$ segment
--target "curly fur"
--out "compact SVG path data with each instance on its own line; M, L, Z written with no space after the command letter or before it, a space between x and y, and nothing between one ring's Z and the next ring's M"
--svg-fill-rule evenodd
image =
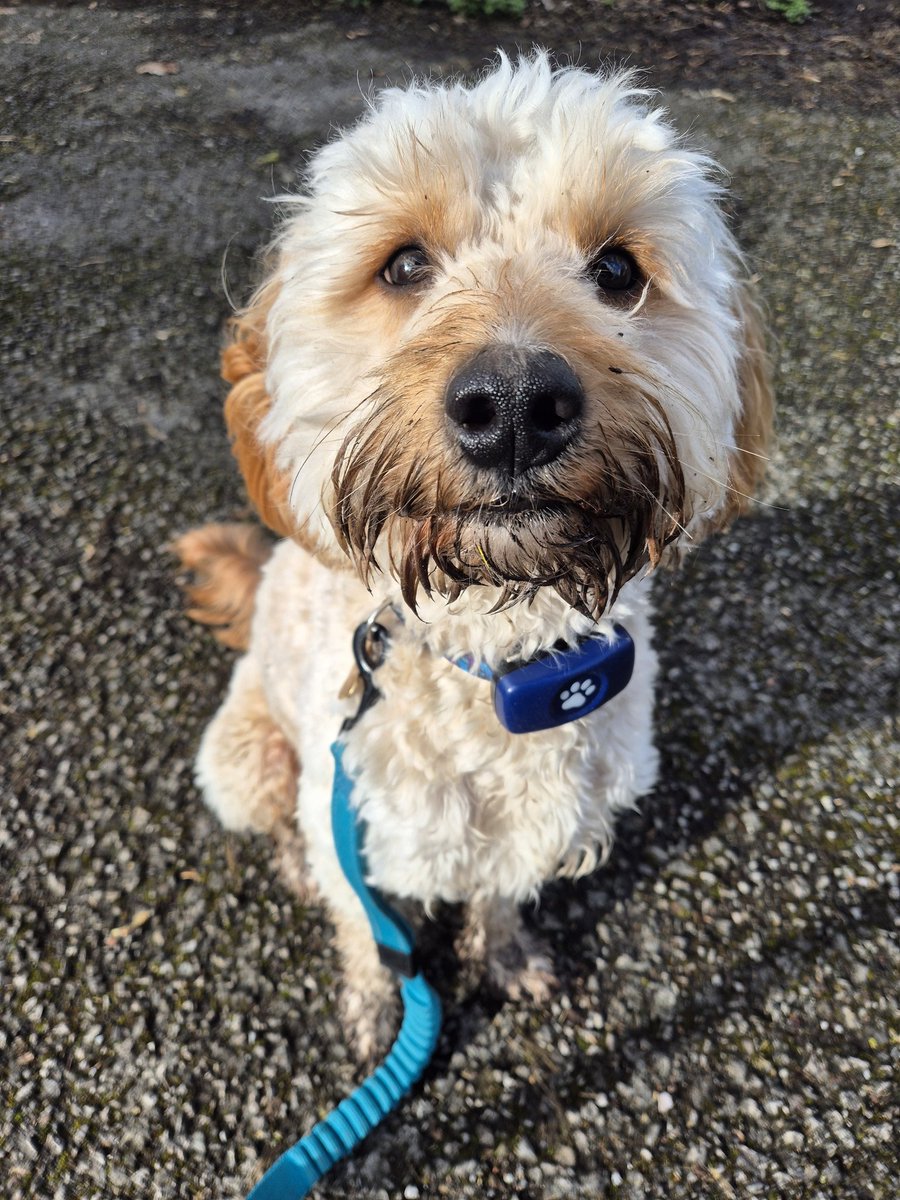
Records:
M430 907L441 900L466 902L472 914L464 942L486 957L488 972L512 993L546 994L549 962L519 926L515 907L554 875L588 871L609 848L615 814L653 786L658 763L651 730L654 679L647 569L671 561L743 510L760 479L771 429L771 394L761 326L707 158L685 147L629 74L557 70L538 52L513 64L504 56L473 85L423 83L378 94L360 121L312 157L303 194L288 197L267 280L235 325L224 359L227 425L248 490L263 520L285 538L264 566L251 548L232 603L211 595L214 624L226 617L243 630L252 582L261 568L249 641L227 698L200 747L198 773L208 802L229 828L273 829L286 807L295 805L309 872L337 922L348 985L343 1009L360 1054L370 1053L383 1035L393 993L359 908L338 867L329 831L330 738L354 703L337 695L351 666L350 633L378 600L390 599L404 615L377 681L383 698L347 736L345 761L355 776L371 877L383 890ZM499 348L508 354L553 353L575 374L585 395L578 434L554 460L507 481L465 459L444 414L444 398L453 375L482 352ZM630 687L595 714L556 729L515 738L496 723L486 683L459 671L442 656L469 653L495 666L614 626L624 622L637 644L636 668ZM608 246L625 247L640 271L640 288L624 296L601 294L590 273L597 253ZM422 287L390 288L381 273L392 254L408 244L423 248L432 266ZM181 543L189 563L210 570L203 556ZM303 769L285 768L285 746Z

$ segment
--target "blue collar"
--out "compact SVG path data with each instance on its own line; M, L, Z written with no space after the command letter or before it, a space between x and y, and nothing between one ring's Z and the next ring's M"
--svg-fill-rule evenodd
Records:
M598 633L585 638L575 647L549 650L526 661L506 664L495 670L471 654L447 659L456 666L474 676L491 682L493 704L498 720L510 732L520 734L552 728L589 715L623 690L633 674L635 651L633 640L623 626L615 623L611 635ZM344 721L343 732L349 731L381 694L374 681L375 674L390 646L391 634L380 618L389 610L402 625L402 615L391 602L385 602L354 632L353 649L362 684L362 694L357 712Z
M472 655L449 659L459 668L474 676L491 681L494 709L501 724L512 733L527 733L558 726L592 713L624 689L633 674L635 651L633 640L623 626L615 624L612 636L597 634L584 639L576 647L546 652L524 663L514 663L496 672Z
M446 656L447 660L467 673L487 681L493 682L496 678L495 672L483 661L478 659L472 654L466 654L458 657Z

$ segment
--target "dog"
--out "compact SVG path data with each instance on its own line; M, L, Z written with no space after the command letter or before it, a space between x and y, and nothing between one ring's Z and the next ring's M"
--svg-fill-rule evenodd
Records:
M226 828L272 834L299 890L321 897L334 920L344 973L342 1012L348 1035L363 1060L385 1044L395 1021L394 983L379 959L364 913L338 866L329 817L333 767L329 744L360 701L339 686L353 669L352 633L376 606L390 612L390 641L376 676L380 698L345 735L344 758L362 821L370 881L385 893L430 910L440 902L462 903L467 913L461 947L505 993L542 1000L554 984L551 956L521 922L520 906L552 878L587 873L609 853L615 817L655 785L659 765L651 728L655 677L649 574L681 557L745 509L762 476L771 431L772 397L763 328L737 246L722 213L714 163L684 145L631 73L560 67L538 50L513 61L503 55L474 82L417 83L380 92L358 123L314 153L302 194L289 196L265 280L234 323L223 361L227 428L249 494L263 522L282 539L274 549L250 526L208 526L182 536L176 548L195 576L191 611L240 652L226 697L201 741L196 774L207 803ZM634 676L619 696L577 721L525 734L512 734L498 722L485 680L455 665L464 656L491 669L538 659L602 634L614 642L622 625L634 640Z

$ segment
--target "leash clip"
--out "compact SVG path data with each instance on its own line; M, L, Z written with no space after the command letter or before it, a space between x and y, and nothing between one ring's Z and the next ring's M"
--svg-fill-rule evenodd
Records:
M352 729L371 706L380 698L381 694L374 681L374 673L382 665L390 639L390 632L379 619L386 611L394 608L390 601L384 601L355 630L352 641L353 653L359 680L362 686L362 694L355 714L345 719L341 726L342 735Z

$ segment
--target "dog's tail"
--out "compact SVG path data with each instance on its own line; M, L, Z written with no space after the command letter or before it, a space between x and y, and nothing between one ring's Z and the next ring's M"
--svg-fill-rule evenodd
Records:
M214 627L214 636L226 646L240 650L248 648L256 592L264 565L272 552L272 547L257 527L246 524L209 524L189 531L176 540L171 547L185 568L194 574L196 581L184 587L189 604L187 615L198 622Z

